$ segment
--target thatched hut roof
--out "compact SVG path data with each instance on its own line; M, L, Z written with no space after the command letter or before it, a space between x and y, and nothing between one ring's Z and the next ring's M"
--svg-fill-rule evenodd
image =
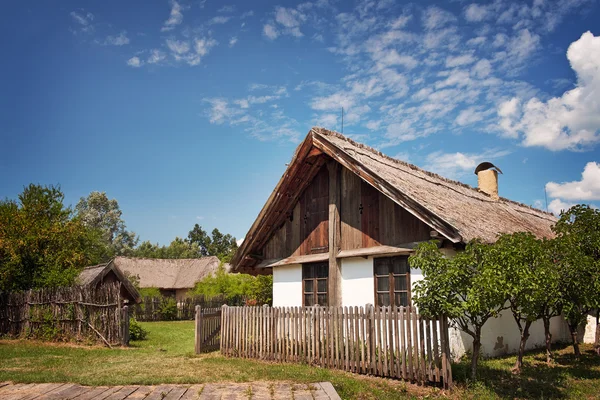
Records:
M139 276L139 286L142 288L155 287L162 289L186 289L193 288L196 282L217 271L220 262L217 257L212 256L195 259L156 259L146 258L116 257L113 262L124 272L133 276ZM227 271L228 264L224 265Z
M316 168L308 170L305 166L316 153L332 158L353 172L449 240L455 243L465 243L476 238L489 242L495 241L499 234L523 231L531 232L538 237L553 237L551 227L556 221L554 215L502 197L496 199L466 184L448 179L405 162L391 158L374 149L354 141L338 133L314 126L297 149L288 167L242 243L232 262L236 268L254 264L249 255L259 253L260 248L283 222L286 215L293 206L292 201L299 196L296 192L301 182L311 181Z
M76 281L78 285L95 287L103 281L107 275L108 275L112 272L116 278L121 284L124 289L134 301L139 303L141 300L141 296L137 289L132 284L118 267L114 263L112 259L110 262L93 266L85 267L80 273Z

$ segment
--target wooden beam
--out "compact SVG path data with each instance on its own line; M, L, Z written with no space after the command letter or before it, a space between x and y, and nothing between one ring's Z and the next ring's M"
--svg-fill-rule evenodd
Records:
M330 159L327 165L329 176L329 218L328 222L329 230L328 243L329 247L328 260L329 258L328 292L329 306L338 307L342 305L341 286L341 260L336 257L340 250L341 232L340 204L341 194L341 166L336 160Z
M329 258L329 253L319 253L317 254L306 255L298 256L293 256L282 259L278 259L266 261L260 264L261 268L269 268L283 266L287 265L300 264L306 263L327 261Z

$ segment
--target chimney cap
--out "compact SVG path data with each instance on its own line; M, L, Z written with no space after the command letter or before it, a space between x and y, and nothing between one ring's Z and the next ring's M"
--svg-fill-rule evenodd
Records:
M488 169L493 168L502 175L502 171L498 167L493 164L489 162L481 162L476 168L474 172L476 175L480 172Z

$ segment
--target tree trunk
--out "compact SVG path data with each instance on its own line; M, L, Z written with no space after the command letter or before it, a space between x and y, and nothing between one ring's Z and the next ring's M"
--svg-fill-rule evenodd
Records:
M578 325L575 325L569 324L570 332L571 334L573 347L575 356L579 358L581 354L580 351L578 340L578 334L577 329Z
M513 369L513 373L520 374L522 367L523 363L523 359L526 343L529 337L529 331L532 321L527 321L524 327L521 332L520 342L518 355L517 360Z
M481 331L480 326L476 328L475 336L473 342L473 350L471 362L471 378L474 382L477 378L477 369L481 348Z
M551 343L552 339L552 335L550 332L550 318L546 317L543 318L543 319L545 335L546 353L546 358L547 364L551 364L552 362Z

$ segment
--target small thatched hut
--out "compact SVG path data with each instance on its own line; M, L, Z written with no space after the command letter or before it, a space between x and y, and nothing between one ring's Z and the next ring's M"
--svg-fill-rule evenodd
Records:
M216 272L219 266L220 262L217 257L211 256L195 259L156 259L146 258L116 257L113 261L118 268L126 274L139 278L139 288L145 288L156 287L161 291L161 295L174 296L179 301L186 297L187 292L195 286L195 283L201 280L205 277ZM225 264L226 270L229 270L229 265Z
M126 300L130 303L137 303L141 302L141 296L137 289L132 284L118 267L114 263L112 259L110 262L93 266L89 266L83 269L77 279L77 283L80 285L98 288L102 285L117 282L121 282L121 298Z

